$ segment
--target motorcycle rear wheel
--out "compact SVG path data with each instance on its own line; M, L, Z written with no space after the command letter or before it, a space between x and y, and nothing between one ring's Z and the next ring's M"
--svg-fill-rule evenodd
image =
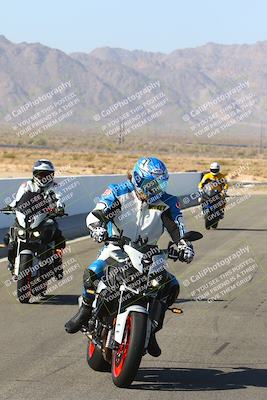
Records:
M88 364L90 368L96 371L104 372L110 370L110 366L103 356L102 351L97 345L95 345L93 341L90 340L88 341L86 359Z

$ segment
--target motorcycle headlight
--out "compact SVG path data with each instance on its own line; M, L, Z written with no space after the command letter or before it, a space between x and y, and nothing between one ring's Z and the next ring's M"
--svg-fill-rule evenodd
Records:
M18 236L22 238L26 237L25 236L25 231L22 229L18 229Z
M160 284L159 283L157 279L153 279L151 282L152 287L156 287Z
M38 231L34 231L33 234L34 237L36 238L40 237L40 232Z

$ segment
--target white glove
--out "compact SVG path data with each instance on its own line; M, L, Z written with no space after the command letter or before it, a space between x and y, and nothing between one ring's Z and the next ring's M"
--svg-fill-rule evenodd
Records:
M193 248L193 244L192 246L191 242L181 239L178 245L179 251L179 260L183 262L189 263L192 262L193 259L195 254Z
M178 260L179 258L179 254L177 250L177 246L174 243L170 242L168 246L168 258L172 259L174 262Z
M99 243L105 241L108 235L107 230L105 228L101 227L94 227L96 228L91 228L90 231L91 236L93 239L95 241Z

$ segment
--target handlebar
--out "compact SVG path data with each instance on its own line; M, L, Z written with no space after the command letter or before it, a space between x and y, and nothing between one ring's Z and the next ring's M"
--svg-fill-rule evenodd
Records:
M50 215L48 216L52 218L55 217L62 217L70 215L67 213L48 213Z
M0 209L0 212L6 214L14 214L15 213L15 209Z
M186 240L190 241L190 242L199 240L203 238L203 236L200 232L194 231L189 231L185 233L183 237L180 238L180 240Z
M112 237L108 237L105 241L105 243L113 243L119 246L119 247L123 247L124 245L129 244L131 243L131 239L127 237L123 236L110 236ZM200 232L194 231L188 231L179 239L182 240L190 241L190 242L199 240L203 238L203 236ZM164 249L163 252L168 251L168 249Z
M110 236L112 237L108 237L105 241L105 243L111 243L115 244L120 247L122 247L127 244L130 244L131 240L131 239L125 236Z
M66 213L58 213L48 212L44 212L42 213L47 213L51 218L56 217L60 217L67 216L70 214ZM11 209L0 209L0 213L3 213L8 215L9 214L15 214L16 210L15 208Z

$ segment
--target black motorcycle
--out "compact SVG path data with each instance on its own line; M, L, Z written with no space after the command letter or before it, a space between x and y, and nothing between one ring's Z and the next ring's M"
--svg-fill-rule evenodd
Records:
M13 278L17 283L17 294L18 300L22 303L28 303L32 296L44 295L47 289L48 280L55 276L55 269L59 255L55 252L55 242L54 237L57 225L55 218L68 214L62 213L58 214L55 210L51 209L51 205L44 195L40 193L26 192L17 203L15 208L5 208L0 211L6 214L14 214L16 217L14 225L10 228L9 239L15 248L16 253L15 266L13 274Z
M225 196L224 194L210 184L206 184L203 189L201 196L201 200L203 213L205 222L205 227L208 231L211 228L216 229L218 226L220 220L224 218Z

